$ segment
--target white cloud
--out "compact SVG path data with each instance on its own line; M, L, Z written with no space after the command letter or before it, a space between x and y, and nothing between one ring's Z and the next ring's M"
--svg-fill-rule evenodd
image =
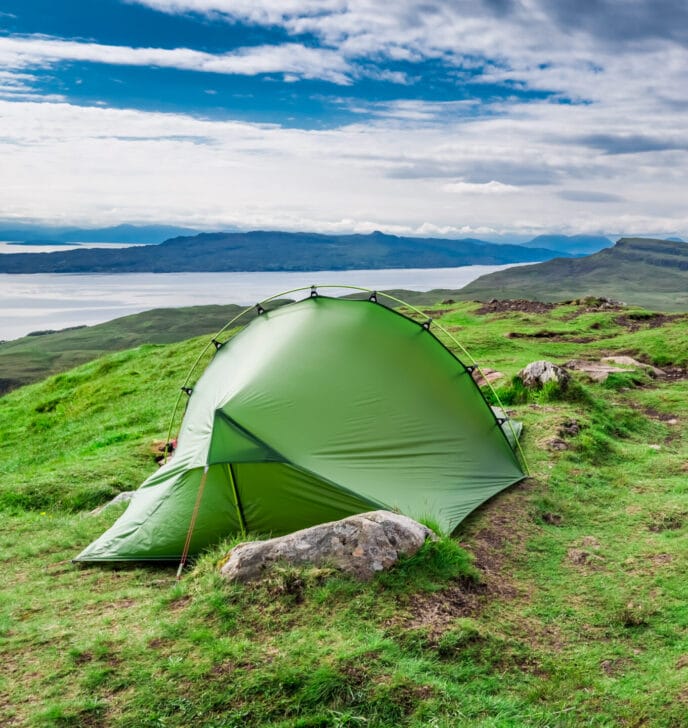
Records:
M221 16L227 21L281 27L298 41L300 33L312 33L320 42L320 48L298 42L211 54L191 49L130 48L39 37L0 39L0 96L15 103L0 103L0 216L40 217L85 223L130 220L168 220L208 226L273 227L330 231L383 229L391 232L448 235L497 235L507 231L619 232L643 230L688 235L684 196L688 183L688 153L685 146L688 76L688 51L669 19L651 17L651 3L590 3L571 19L570 2L537 0L491 3L510 10L498 12L478 0L437 1L317 0L137 0L159 10ZM380 102L328 99L360 115L360 122L329 131L305 131L255 124L201 120L186 116L20 102L35 88L31 69L76 61L169 67L219 73L282 74L284 79L319 78L345 85L364 75L421 89L423 71L389 69L387 61L432 62L446 71L441 98L447 99L450 79L457 78L457 99L431 101L402 99ZM467 83L487 83L559 95L552 100L524 100L518 95L489 101L461 100ZM624 12L647 21L633 25L622 22Z
M549 230L568 232L614 232L652 230L685 236L688 232L684 195L688 182L688 153L678 150L669 166L664 151L644 153L641 164L634 155L610 155L560 138L629 126L629 119L615 119L610 109L560 106L544 103L515 105L511 118L496 117L428 124L423 120L396 122L392 132L386 118L330 130L307 131L270 125L197 119L189 116L55 104L0 101L0 164L1 217L36 218L58 222L103 224L125 221L170 221L205 227L272 228L363 232L378 229L401 234L496 236L506 232L533 234ZM624 200L610 204L562 198L560 192L572 189L617 195ZM529 166L545 168L552 178L548 186L518 178L518 171ZM650 110L637 109L635 124L649 128L657 121ZM430 171L420 176L395 174L401 169L423 165ZM511 176L487 176L500 169ZM452 176L441 173L448 166Z
M278 72L296 75L301 78L320 78L339 84L349 84L352 70L339 54L331 50L307 47L297 43L292 43L241 48L230 53L214 54L183 48L170 49L154 48L138 48L69 41L39 36L24 37L0 37L0 64L6 68L21 69L43 67L62 61L84 61L117 65L165 67L211 73L250 75Z
M462 195L501 195L516 192L520 189L517 186L505 184L494 180L484 183L472 183L461 181L446 184L442 187L445 191Z

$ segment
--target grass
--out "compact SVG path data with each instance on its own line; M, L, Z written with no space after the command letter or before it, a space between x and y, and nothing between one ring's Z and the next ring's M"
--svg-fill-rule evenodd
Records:
M497 296L505 298L522 298L544 301L555 301L602 295L631 304L664 311L688 311L688 245L669 241L637 238L627 238L618 242L615 246L581 258L558 258L539 264L512 268L483 276L461 290L457 297L486 300Z
M640 373L597 385L577 375L573 390L524 395L513 378L521 367L536 359L594 358L621 351L669 367L686 367L685 319L670 319L653 329L656 319L568 304L539 314L523 311L479 314L476 303L430 307L483 364L504 372L500 391L517 393L506 407L525 423L523 445L534 477L491 500L466 520L452 538L445 536L366 585L314 567L276 570L265 583L244 586L225 584L216 567L234 542L229 540L202 556L177 584L174 566L76 567L69 560L122 512L115 506L94 517L88 511L120 490L135 488L154 467L152 443L165 437L169 413L185 373L204 341L142 347L112 354L0 398L2 589L0 593L0 724L10 726L490 726L678 726L688 724L688 470L688 381L677 368L674 379L652 379ZM552 438L563 441L566 449L551 449ZM559 332L549 337L526 336L546 330Z
M50 375L65 371L109 353L128 349L144 344L169 344L205 334L215 333L246 308L238 305L216 305L169 309L157 309L119 318L108 322L92 326L76 327L59 331L36 332L16 340L0 342L0 394L45 378ZM250 320L251 314L247 314L245 321Z

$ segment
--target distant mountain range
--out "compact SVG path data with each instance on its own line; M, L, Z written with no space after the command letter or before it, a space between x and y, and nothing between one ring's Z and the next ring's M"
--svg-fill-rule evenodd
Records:
M103 242L157 244L176 236L195 234L200 231L183 227L164 225L132 225L126 224L101 228L83 228L44 226L27 224L0 224L0 240L18 242L29 244L67 244L77 242Z
M398 237L377 232L366 235L331 235L269 231L256 231L245 233L207 233L170 239L161 244L119 249L85 249L40 253L0 254L0 273L60 272L65 273L97 272L101 273L224 271L277 271L455 267L478 264L493 265L547 260L563 253L542 248L490 243L471 238L454 240L435 238Z
M630 304L637 304L654 310L677 311L688 311L688 243L665 240L640 238L622 238L613 247L583 258L559 258L535 265L521 266L481 277L460 290L460 298L485 300L492 298L508 299L517 298L546 301L558 301L589 296L605 296Z
M613 245L613 241L604 236L582 235L567 236L563 235L539 235L531 240L520 244L526 247L533 248L544 248L572 255L588 255Z

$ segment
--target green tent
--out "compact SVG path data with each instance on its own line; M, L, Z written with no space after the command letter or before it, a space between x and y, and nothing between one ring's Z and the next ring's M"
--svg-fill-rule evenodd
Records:
M163 560L181 557L189 533L189 553L194 554L232 532L250 532L280 534L373 509L397 510L416 519L429 516L449 531L482 502L524 477L524 472L497 419L466 367L435 337L429 323L421 325L375 301L332 298L313 294L310 298L263 313L220 347L191 392L174 457L144 482L117 523L76 557L78 561Z

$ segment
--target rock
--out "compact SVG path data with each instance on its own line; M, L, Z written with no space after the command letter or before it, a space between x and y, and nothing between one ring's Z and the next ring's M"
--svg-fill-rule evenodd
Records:
M521 370L518 375L526 387L532 389L540 389L547 382L551 381L559 383L562 387L566 387L571 378L569 373L563 368L548 361L540 360L531 363Z
M621 368L602 363L582 360L570 360L563 365L569 369L580 371L587 375L592 380L598 382L604 382L611 373L628 373L635 370L628 368Z
M631 367L645 370L650 376L659 378L667 376L663 370L648 364L645 364L629 356L621 355L602 357L601 362L615 364L624 367Z
M485 367L479 369L477 368L473 370L472 375L473 379L475 380L479 387L482 387L492 383L501 378L505 375L498 371Z
M97 515L106 509L114 505L122 503L126 503L130 502L135 492L136 491L125 491L120 493L108 502L96 508L91 511L91 515Z
M428 538L433 539L437 538L430 529L403 515L381 510L374 511L319 525L265 541L254 541L240 544L230 551L221 571L222 576L231 581L245 582L261 578L270 567L280 562L294 565L311 564L317 566L329 566L367 581L377 572L388 569L402 556L414 555Z

